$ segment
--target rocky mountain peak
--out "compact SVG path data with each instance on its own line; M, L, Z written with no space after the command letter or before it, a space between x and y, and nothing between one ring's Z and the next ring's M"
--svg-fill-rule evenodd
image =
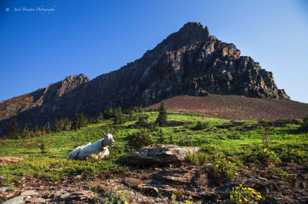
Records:
M82 74L74 75L70 75L66 77L65 78L63 81L69 81L73 82L74 81L85 82L89 81L89 79L85 74L81 73Z
M158 55L164 52L179 49L179 48L191 45L197 42L204 42L208 40L209 36L209 32L207 28L208 27L203 27L200 23L190 22L188 23L187 23L181 28L176 32L170 35L147 54L151 54Z
M204 96L209 94L236 95L259 98L284 99L289 99L284 90L277 87L272 73L267 71L250 57L242 56L240 51L234 44L221 41L209 33L208 29L199 23L189 22L176 32L170 35L153 49L147 52L139 59L115 71L101 75L90 81L85 75L70 76L61 81L51 85L45 88L18 98L18 100L0 103L0 116L5 115L7 119L15 114L22 125L26 119L29 123L29 114L34 120L31 125L42 125L58 117L68 117L80 112L90 115L94 115L108 107L115 107L148 106L168 98L181 95ZM30 102L24 103L25 99ZM29 110L25 114L24 110Z
M89 81L89 79L86 75L82 74L78 74L80 75L71 75L67 77L62 81L56 84L51 85L54 86L58 86L56 87L57 91L57 96L62 96L67 93L71 91L76 88L82 84L83 84Z
M205 26L204 28L203 25L201 23L193 22L188 22L182 26L178 32L179 33L188 35L189 34L193 35L191 37L199 36L199 35L205 39L208 37L209 33L208 28Z

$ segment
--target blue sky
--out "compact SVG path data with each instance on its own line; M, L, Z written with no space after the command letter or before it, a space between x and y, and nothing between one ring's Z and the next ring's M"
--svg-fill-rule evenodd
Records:
M211 33L223 41L235 43L244 55L252 56L264 68L274 73L274 77L279 87L285 89L292 99L308 103L308 36L308 4L306 0L191 0L128 0L17 0L0 0L0 100L2 100L31 91L62 79L68 75L84 73L91 78L118 68L142 56L145 51L152 48L169 34L176 31L185 23L189 21L196 21L208 26Z

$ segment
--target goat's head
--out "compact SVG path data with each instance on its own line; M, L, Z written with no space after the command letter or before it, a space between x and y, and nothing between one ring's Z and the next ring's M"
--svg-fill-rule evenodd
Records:
M108 132L104 138L103 143L104 146L110 145L115 142L115 141L112 134L109 133Z

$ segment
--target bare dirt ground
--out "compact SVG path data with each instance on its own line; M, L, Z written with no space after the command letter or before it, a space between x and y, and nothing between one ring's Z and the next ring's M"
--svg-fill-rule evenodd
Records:
M224 95L209 95L204 97L184 96L178 96L161 101L166 105L167 109L178 112L189 113L197 113L208 116L213 117L219 117L223 118L240 120L242 119L265 120L292 119L297 119L301 118L308 117L308 104L287 100L266 99L252 98L242 96ZM152 109L158 108L159 104L158 103L147 108Z

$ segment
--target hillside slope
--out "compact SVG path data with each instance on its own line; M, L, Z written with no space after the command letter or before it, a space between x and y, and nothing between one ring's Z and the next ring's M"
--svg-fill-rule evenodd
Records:
M227 96L221 95L215 95L211 94L205 97L183 96L178 96L167 99L162 101L166 106L170 110L178 112L189 113L199 113L207 116L216 117L239 120L244 120L248 119L257 120L267 120L290 119L296 119L301 118L308 117L308 104L287 100L263 99L253 98L242 96L231 95ZM150 109L156 109L159 105L159 103L153 105L148 107Z

